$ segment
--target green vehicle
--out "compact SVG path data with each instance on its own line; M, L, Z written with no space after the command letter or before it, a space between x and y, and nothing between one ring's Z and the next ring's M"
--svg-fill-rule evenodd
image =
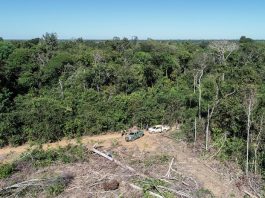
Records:
M126 135L125 139L127 142L136 140L137 139L143 136L144 136L144 131L139 130L137 131L130 132L130 133Z

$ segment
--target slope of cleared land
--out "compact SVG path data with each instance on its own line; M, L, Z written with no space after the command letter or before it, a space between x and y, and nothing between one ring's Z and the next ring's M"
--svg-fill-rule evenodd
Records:
M183 186L189 191L192 189L207 189L213 193L216 197L243 197L244 188L238 185L239 181L240 171L238 170L232 172L228 168L213 160L206 161L202 160L192 152L192 149L188 147L186 143L181 141L177 142L168 137L170 134L150 134L146 132L144 137L132 142L126 142L122 136L118 133L114 133L91 137L82 137L81 140L84 145L90 149L96 143L100 146L100 150L107 152L112 153L114 157L119 160L124 164L128 164L140 173L147 175L153 178L164 178L168 170L169 162L174 158L172 166L173 171L170 173L172 178L179 178ZM70 173L74 175L74 178L70 185L59 197L82 197L86 196L97 197L106 196L112 194L109 192L104 194L96 183L108 179L117 179L120 183L120 192L115 192L126 197L130 197L128 189L126 191L126 182L130 181L130 177L135 178L135 176L127 170L100 156L93 154L89 161L85 163L69 164L55 165L39 171L27 177L34 178L38 176L38 173L48 172L53 173ZM29 144L14 148L8 147L0 149L0 157L5 161L10 161L29 148ZM54 143L46 144L42 145L45 149L49 148L64 147L70 143L74 145L77 141L73 139L71 140L64 140ZM166 156L166 162L162 161L160 156ZM239 171L238 176L233 173Z

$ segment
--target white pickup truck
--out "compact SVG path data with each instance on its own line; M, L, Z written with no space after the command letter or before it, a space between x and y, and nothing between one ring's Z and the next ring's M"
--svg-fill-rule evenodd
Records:
M170 130L170 126L164 125L158 125L148 128L149 133L160 133L165 132L169 130Z

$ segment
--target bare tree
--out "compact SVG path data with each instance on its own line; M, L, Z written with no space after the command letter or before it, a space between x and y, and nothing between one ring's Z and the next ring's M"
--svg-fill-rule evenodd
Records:
M209 131L210 117L211 117L210 112L209 105L208 103L207 116L207 122L205 134L205 148L206 152L208 149L209 135ZM212 110L211 113L213 112Z
M234 51L238 49L239 47L238 43L233 42L225 40L221 40L223 41L214 41L210 43L209 48L214 50L216 53L217 57L217 61L222 64L226 64L226 62L229 57L232 53ZM222 79L224 82L225 76L224 72L223 75Z
M247 141L246 158L246 163L245 172L248 177L249 169L249 155L250 139L250 134L251 122L251 118L252 112L255 102L255 93L254 89L251 89L247 90L246 98L247 114Z
M227 60L232 53L234 51L238 49L239 47L240 46L236 43L231 41L223 40L221 41L214 41L210 43L209 47L214 50L216 51L218 60L221 64L225 64Z
M59 79L59 82L61 94L62 100L64 97L64 88L63 83L61 79Z
M204 74L205 69L207 68L207 64L209 59L208 54L204 53L200 55L195 60L195 65L196 63L198 67L197 72L194 76L194 79L196 76L196 86L199 92L198 105L198 114L200 120L201 118L201 99L202 95L201 84L202 78ZM195 80L194 81L195 83Z
M193 87L194 95L196 92L197 83L198 77L198 71L196 70L194 70L193 77Z
M198 116L200 120L201 118L201 103L202 93L201 84L202 78L204 74L204 70L206 69L208 60L208 54L204 53L202 54L201 54L195 59L195 63L198 67L198 69L195 69L193 75L193 79L194 93L196 93L196 88L197 88L199 93L198 100ZM197 137L197 120L195 115L194 126L194 144L196 143Z
M263 132L264 116L262 116L260 120L259 132L255 140L254 147L254 173L257 174L258 164L258 150L260 145L262 133Z
M93 55L93 64L96 65L102 62L104 59L102 55L101 51L98 51L98 50L94 52Z
M197 120L195 116L194 125L194 145L196 143L197 139Z
M201 85L201 81L204 73L204 69L207 67L205 67L200 70L200 74L198 79L198 83L199 97L198 112L199 110L198 115L199 113L199 117L201 120L201 102L202 94Z
M211 119L215 108L219 102L220 101L219 98L219 88L217 84L216 87L216 94L214 103L211 109L211 110L210 112L210 108L208 103L207 118L207 122L205 134L205 147L206 151L208 150L209 134L210 119Z

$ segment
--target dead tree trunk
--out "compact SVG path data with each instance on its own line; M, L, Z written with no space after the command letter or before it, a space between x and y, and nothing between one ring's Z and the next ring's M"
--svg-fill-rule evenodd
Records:
M225 79L225 73L223 73L222 76L222 81L226 80Z
M219 97L219 88L217 84L216 85L216 94L215 98L216 98L213 105L210 112L210 108L208 103L207 118L207 123L205 133L205 147L206 151L208 150L209 138L209 133L210 121L214 112L215 109L219 102L220 102Z
M205 136L206 134L205 144L205 148L207 152L208 149L209 135L209 131L210 117L210 111L209 106L208 104L207 122L206 131ZM212 114L213 110L213 108L211 112Z
M201 119L201 99L202 95L201 84L201 80L204 72L204 68L203 70L202 68L201 73L199 77L198 82L199 97L198 111L199 119Z
M194 125L194 145L196 143L197 139L197 120L195 116Z
M258 153L257 155L260 143L260 137L262 133L263 129L263 116L262 116L260 124L260 129L256 139L256 143L254 147L254 173L257 174L258 164Z
M62 100L64 97L64 90L63 83L60 79L59 82L61 94Z
M193 82L196 82L197 88L199 92L198 111L198 116L200 120L201 118L201 103L202 93L201 84L202 78L204 74L205 69L206 69L209 58L208 54L206 53L201 53L195 60L195 64L199 66L198 70L197 68L197 72L194 77L197 80ZM195 92L195 89L194 90Z
M193 82L193 87L194 95L196 93L196 89L198 76L198 74L195 70L194 76L193 79L194 77Z
M254 100L254 93L253 95L252 91L248 97L247 102L247 141L246 162L245 172L248 177L249 169L249 155L250 139L250 134L251 120L251 116Z
M246 175L248 175L249 167L249 147L250 131L250 121L251 111L251 107L252 103L251 105L251 100L249 100L248 108L247 119L247 147L246 162L246 168L245 172L246 170Z

